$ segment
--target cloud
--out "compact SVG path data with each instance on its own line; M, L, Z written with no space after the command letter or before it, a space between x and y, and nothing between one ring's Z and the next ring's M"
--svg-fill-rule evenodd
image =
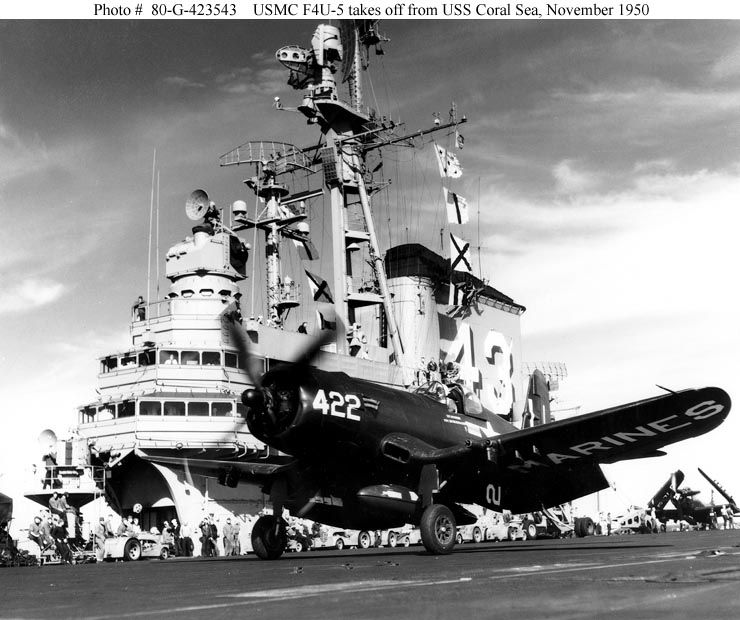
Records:
M594 187L598 181L595 175L586 172L575 168L573 160L563 160L554 166L552 173L556 183L556 192L566 194L581 193Z
M701 170L683 175L673 173L637 176L622 191L578 196L566 204L555 202L519 207L508 226L519 226L520 237L530 242L518 243L519 252L501 253L496 256L496 273L502 275L491 283L528 307L527 322L530 331L537 333L564 330L583 330L587 325L607 326L610 322L627 320L644 321L651 317L664 320L668 317L702 315L710 309L735 308L739 302L734 288L727 284L733 280L730 266L740 264L740 251L734 242L736 197L740 191L740 166L717 172ZM549 233L538 219L538 213L549 225ZM485 246L492 247L495 239L488 237Z
M169 76L171 77L166 77L162 80L165 84L179 88L194 88L198 89L207 87L202 83L193 81L187 78L179 76Z
M717 81L721 81L740 76L740 45L721 57L714 63L709 72L711 78Z
M60 298L66 292L67 288L63 283L46 280L28 279L13 286L4 286L0 288L0 314L6 314L26 312L53 302Z

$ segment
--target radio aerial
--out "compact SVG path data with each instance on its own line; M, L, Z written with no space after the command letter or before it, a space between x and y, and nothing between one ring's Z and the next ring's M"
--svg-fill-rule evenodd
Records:
M195 189L190 195L186 201L186 214L189 219L196 221L205 217L214 205L209 199L208 195L203 189Z

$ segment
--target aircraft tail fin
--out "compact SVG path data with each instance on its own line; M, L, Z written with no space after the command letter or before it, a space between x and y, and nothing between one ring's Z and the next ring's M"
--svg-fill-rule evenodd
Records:
M676 470L648 503L648 508L654 508L657 510L662 510L671 499L684 479L684 473L680 470Z

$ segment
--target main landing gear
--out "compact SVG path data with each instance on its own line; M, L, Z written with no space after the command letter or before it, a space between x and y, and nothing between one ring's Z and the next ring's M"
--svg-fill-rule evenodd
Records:
M437 555L442 555L451 553L455 545L457 532L456 527L456 521L452 512L448 507L441 504L432 504L426 508L422 514L420 525L421 538L424 546L428 552Z
M284 520L274 515L262 515L255 523L253 527L251 538L253 548L256 554L260 559L271 560L278 559L284 552L287 542L286 524Z

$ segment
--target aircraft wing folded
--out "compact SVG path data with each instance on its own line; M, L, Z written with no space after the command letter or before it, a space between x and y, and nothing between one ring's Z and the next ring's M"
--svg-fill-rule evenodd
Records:
M543 425L517 431L496 437L494 441L495 460L499 467L519 472L542 471L542 467L564 466L568 468L575 468L591 464L612 463L622 460L661 455L659 449L663 446L706 433L719 425L729 413L731 402L729 395L720 388L709 387L701 389L681 391Z

